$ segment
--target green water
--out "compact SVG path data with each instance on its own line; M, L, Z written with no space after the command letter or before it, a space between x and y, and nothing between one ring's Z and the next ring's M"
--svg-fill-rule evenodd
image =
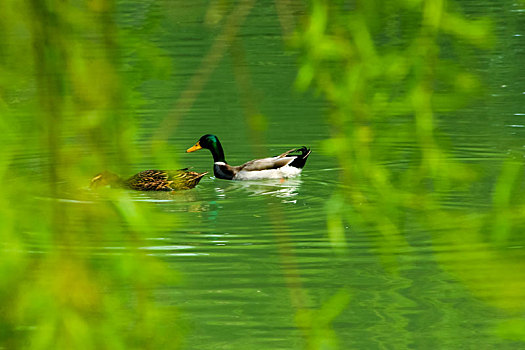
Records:
M515 349L524 347L525 275L525 237L520 233L496 245L484 228L495 224L476 220L493 202L494 184L503 181L501 166L510 157L521 164L525 153L525 69L522 64L525 47L525 13L519 4L464 3L467 14L492 16L497 44L489 50L466 52L474 64L466 70L481 77L483 87L476 97L457 110L438 113L438 138L450 149L451 159L467 164L474 174L471 186L448 189L441 196L440 205L463 218L437 227L423 226L416 210L403 212L400 239L363 224L346 202L341 208L332 197L347 188L340 159L328 154L325 142L337 127L329 117L330 105L314 91L298 92L294 87L297 71L297 53L283 42L282 29L273 3L256 3L239 29L243 47L240 54L227 50L200 87L192 87L192 81L220 30L202 22L212 15L208 1L190 2L178 1L157 7L154 2L124 1L117 5L117 25L131 32L140 33L154 44L139 50L127 41L120 47L123 71L131 76L128 82L141 99L118 112L129 116L128 122L134 125L131 148L139 151L123 160L102 142L99 151L107 158L105 169L81 165L74 181L60 175L58 183L59 202L64 213L79 210L95 213L109 202L119 203L119 198L131 199L116 213L95 214L88 220L71 215L62 228L66 231L86 235L67 242L67 249L91 262L105 275L105 261L118 260L136 250L166 266L170 278L151 285L140 282L138 289L147 291L156 305L175 308L162 320L182 333L164 336L182 339L182 349L303 349L370 349L463 349L480 348ZM190 154L184 152L205 133L218 134L229 163L236 165L259 156L275 155L301 145L312 147L311 155L301 176L283 181L231 182L212 177L212 157L206 149ZM147 169L161 169L177 166L210 172L194 190L174 193L157 193L111 190L94 191L88 188L90 177L104 169L128 175ZM407 156L381 162L395 175L416 168L413 156L419 146L396 131L411 123L410 117L381 122L392 133L375 146ZM48 153L29 141L27 147L10 148L13 165L40 181L48 181L40 172L47 167ZM38 259L50 251L54 240L30 232L45 229L20 223L25 238L23 249ZM135 210L147 218L144 239L137 239L128 222L114 224L112 216L134 217ZM63 143L88 160L91 155L76 130L64 129L62 135ZM34 212L56 199L39 193L19 204L21 211ZM339 241L330 232L330 217L333 212L351 212L341 222ZM129 277L111 283L112 290L126 290L134 285L132 272L119 272ZM96 222L111 222L126 234L106 236ZM152 135L167 131L160 157L151 146ZM15 111L24 104L27 93L18 91L7 104ZM160 71L152 75L140 74L144 58ZM251 127L250 113L264 116L263 128ZM244 87L232 67L240 67L250 73ZM39 139L38 126L26 125L28 139ZM20 110L18 122L31 121L31 112ZM523 224L521 206L512 216ZM303 14L308 7L298 6L293 11ZM195 98L184 94L187 89L195 89ZM75 122L76 115L66 113L65 119ZM94 58L105 53L103 49L91 53Z

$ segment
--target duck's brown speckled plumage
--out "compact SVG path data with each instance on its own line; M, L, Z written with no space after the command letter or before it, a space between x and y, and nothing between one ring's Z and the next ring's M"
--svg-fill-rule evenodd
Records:
M206 173L199 173L187 170L186 168L181 170L170 171L154 170L146 170L134 175L127 180L125 182L128 188L144 191L165 191L190 189L195 187Z
M113 173L107 171L96 175L91 181L91 187L97 187L109 185L113 187L124 187L141 191L174 191L190 189L196 186L207 172L202 173L194 172L186 168L178 170L146 170L138 173L127 179L123 179Z

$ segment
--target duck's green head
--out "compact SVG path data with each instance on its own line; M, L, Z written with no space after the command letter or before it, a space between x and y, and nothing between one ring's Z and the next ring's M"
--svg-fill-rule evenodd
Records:
M215 135L207 134L203 136L202 136L195 145L188 149L187 150L186 152L193 152L198 150L204 148L212 150L219 142L218 138Z
M196 151L200 149L209 149L214 157L214 161L216 162L218 161L225 162L224 157L223 149L217 137L217 136L210 134L206 134L199 139L195 145L189 148L186 152L188 153Z

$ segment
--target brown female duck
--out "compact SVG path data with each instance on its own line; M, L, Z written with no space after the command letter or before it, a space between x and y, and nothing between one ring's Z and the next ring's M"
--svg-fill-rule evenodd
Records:
M147 170L137 173L126 180L113 173L106 171L98 174L91 179L91 187L99 187L108 185L114 187L128 188L140 191L174 191L190 189L194 188L200 181L207 172L201 173L190 171L188 167L184 169L163 171L165 170Z

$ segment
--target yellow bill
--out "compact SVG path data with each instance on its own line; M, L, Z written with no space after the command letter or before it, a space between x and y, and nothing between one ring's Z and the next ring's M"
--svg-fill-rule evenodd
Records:
M198 150L202 148L199 143L198 141L195 145L186 150L187 153L193 152Z

